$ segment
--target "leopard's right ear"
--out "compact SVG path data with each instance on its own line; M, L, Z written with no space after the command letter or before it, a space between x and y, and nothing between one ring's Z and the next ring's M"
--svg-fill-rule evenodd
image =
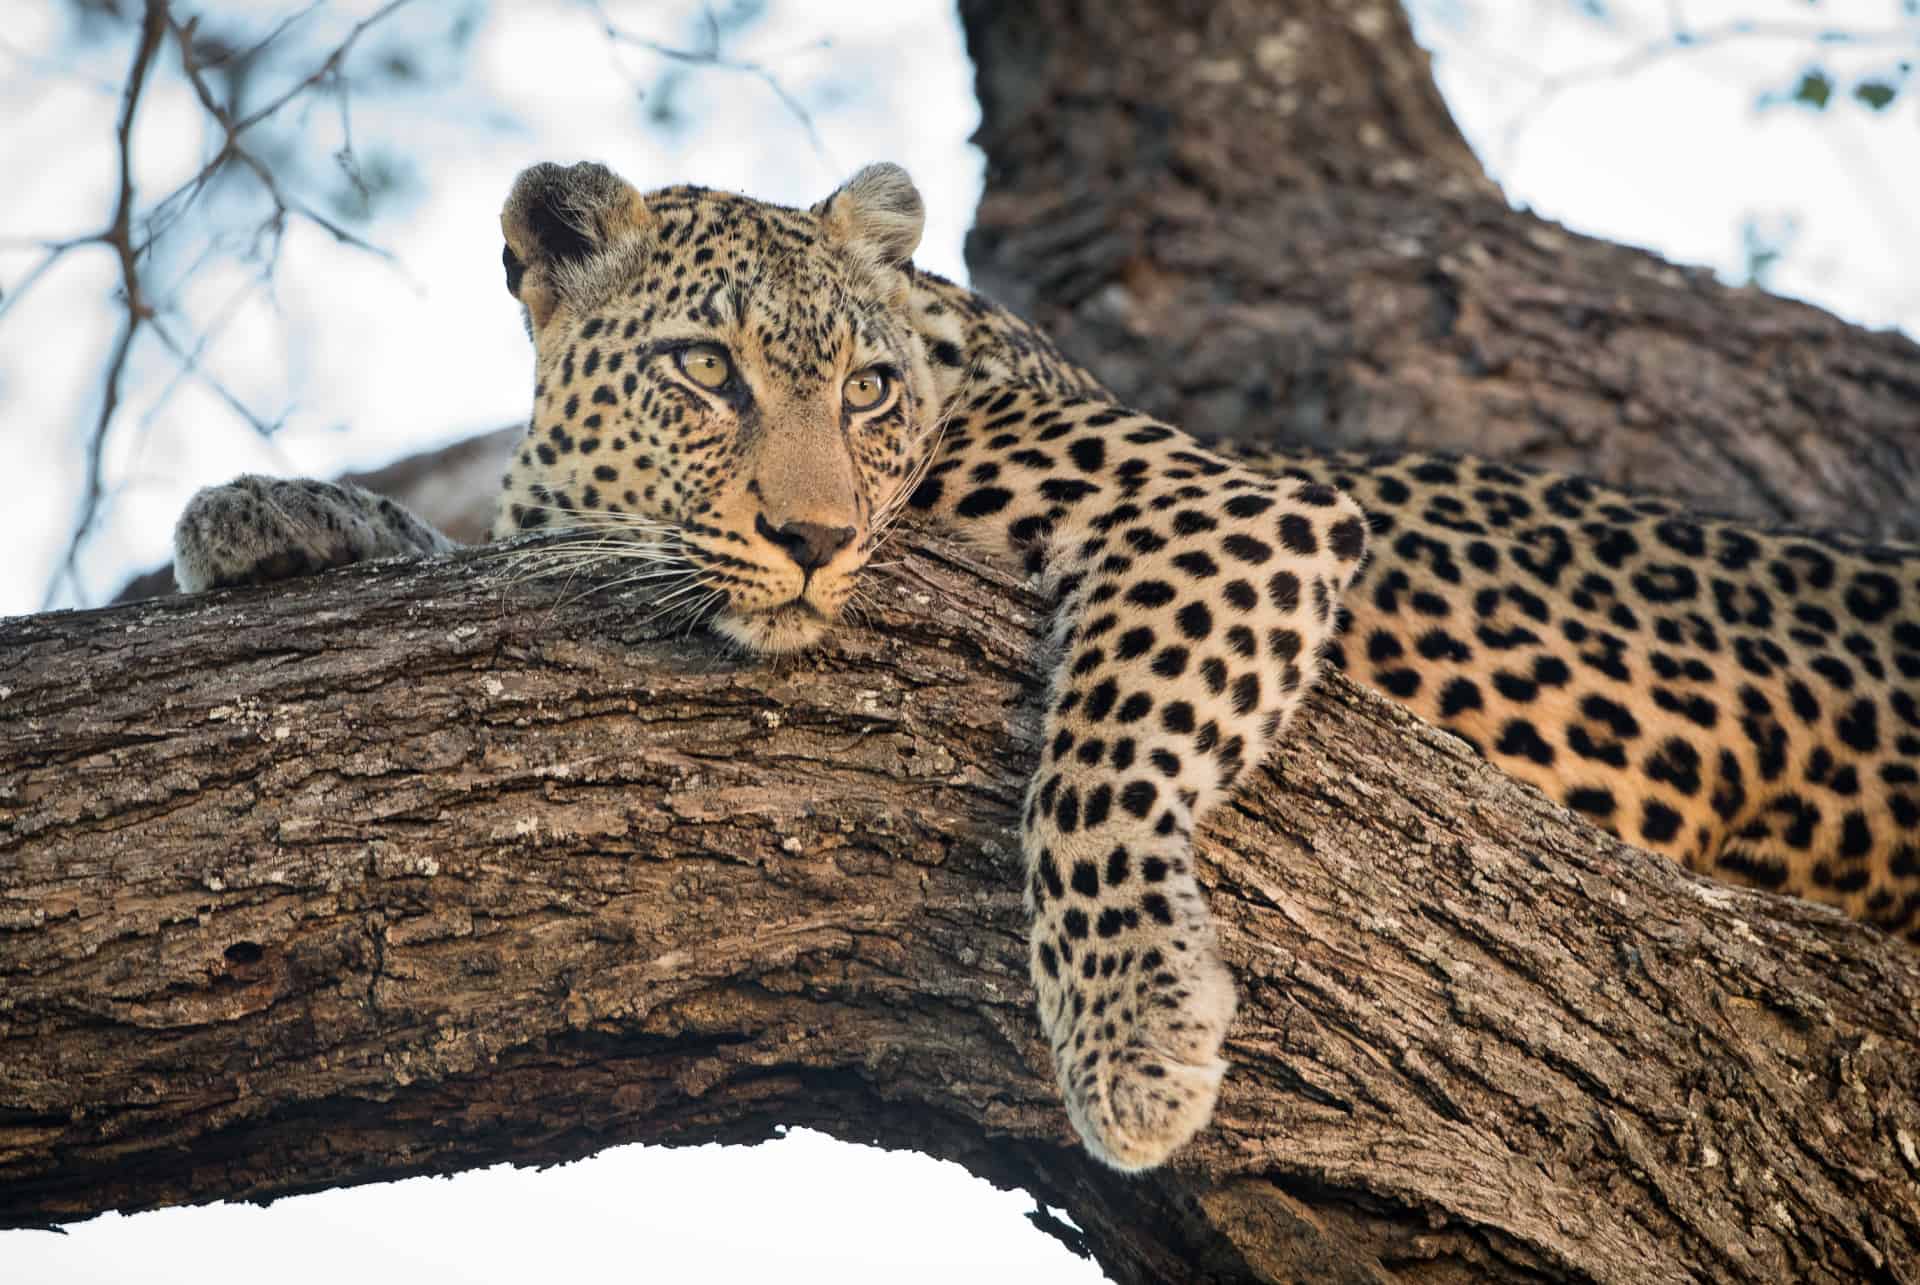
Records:
M508 289L525 307L530 328L537 333L563 304L576 301L591 285L593 259L617 243L645 232L653 219L640 193L601 164L586 162L566 166L543 162L520 173L502 210L503 256Z

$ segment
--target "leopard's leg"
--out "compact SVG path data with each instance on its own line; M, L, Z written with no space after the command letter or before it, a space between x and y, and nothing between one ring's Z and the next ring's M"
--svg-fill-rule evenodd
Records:
M1193 867L1192 830L1208 809L1267 753L1314 679L1336 606L1364 546L1364 521L1350 500L1324 488L1261 480L1257 488L1187 499L1155 516L1150 509L1124 519L1058 564L1066 580L1084 577L1062 602L1063 659L1053 678L1044 765L1034 778L1023 829L1030 876L1032 970L1061 1085L1072 1117L1094 1153L1123 1170L1158 1165L1210 1119L1224 1065L1220 1053L1237 1002ZM1141 505L1122 501L1099 516L1097 524Z
M1368 526L1357 504L1333 488L1245 471L1202 451L1182 434L1115 407L1030 396L994 400L996 433L954 433L953 468L929 470L937 485L917 498L991 544L1023 551L1057 594L1060 661L1051 681L1042 764L1031 784L1023 821L1032 972L1042 1019L1069 1114L1092 1154L1125 1171L1158 1165L1209 1121L1225 1066L1220 1053L1237 1002L1193 867L1192 833L1201 816L1271 747L1314 679L1343 594L1363 556ZM1018 403L1044 424L1045 447L1017 435ZM1045 457L1074 464L1028 486L1020 478Z
M279 581L369 559L434 556L457 548L453 541L394 501L353 484L244 475L231 482L201 490L190 499L174 531L174 578L183 592Z

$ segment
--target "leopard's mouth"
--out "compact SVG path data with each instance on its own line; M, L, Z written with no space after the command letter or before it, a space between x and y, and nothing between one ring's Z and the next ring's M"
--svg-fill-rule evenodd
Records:
M721 610L713 621L713 630L753 652L765 654L784 654L803 650L816 644L830 632L836 622L808 600L797 597L775 606L750 610L740 610L730 606Z

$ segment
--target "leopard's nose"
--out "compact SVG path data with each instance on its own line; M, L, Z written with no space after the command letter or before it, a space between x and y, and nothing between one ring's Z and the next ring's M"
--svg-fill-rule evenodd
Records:
M852 526L833 526L803 521L790 521L775 529L763 515L756 517L756 530L764 539L783 548L802 570L810 572L824 565L853 540L856 532Z

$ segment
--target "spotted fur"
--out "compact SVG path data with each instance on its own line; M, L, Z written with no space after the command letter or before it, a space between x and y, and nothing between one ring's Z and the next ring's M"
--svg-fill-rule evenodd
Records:
M1271 748L1326 657L1614 833L1719 876L1821 899L1920 939L1920 566L1916 551L1749 530L1575 478L1434 456L1214 449L1123 405L1026 323L971 292L911 267L922 207L903 171L876 165L806 212L685 186L642 196L599 166L540 166L520 177L503 215L507 284L523 307L537 357L533 418L506 474L495 535L559 526L644 567L626 578L747 647L770 652L806 647L833 625L888 523L916 509L1025 568L1057 603L1042 758L1023 808L1032 974L1068 1113L1092 1153L1125 1170L1157 1165L1210 1118L1235 999L1193 870L1192 827ZM408 525L368 520L386 502L348 491L319 506L235 509L234 489L272 485L249 479L197 496L181 523L177 562L183 587L266 579L360 557L430 553L442 547ZM365 538L322 539L338 525Z
M1331 653L1335 664L1466 740L1476 750L1613 833L1710 875L1823 901L1920 942L1920 550L1765 530L1688 514L1671 503L1581 479L1480 461L1427 455L1320 455L1247 448L1237 456L1262 468L1347 490L1368 509L1376 553L1342 607L1343 638Z

